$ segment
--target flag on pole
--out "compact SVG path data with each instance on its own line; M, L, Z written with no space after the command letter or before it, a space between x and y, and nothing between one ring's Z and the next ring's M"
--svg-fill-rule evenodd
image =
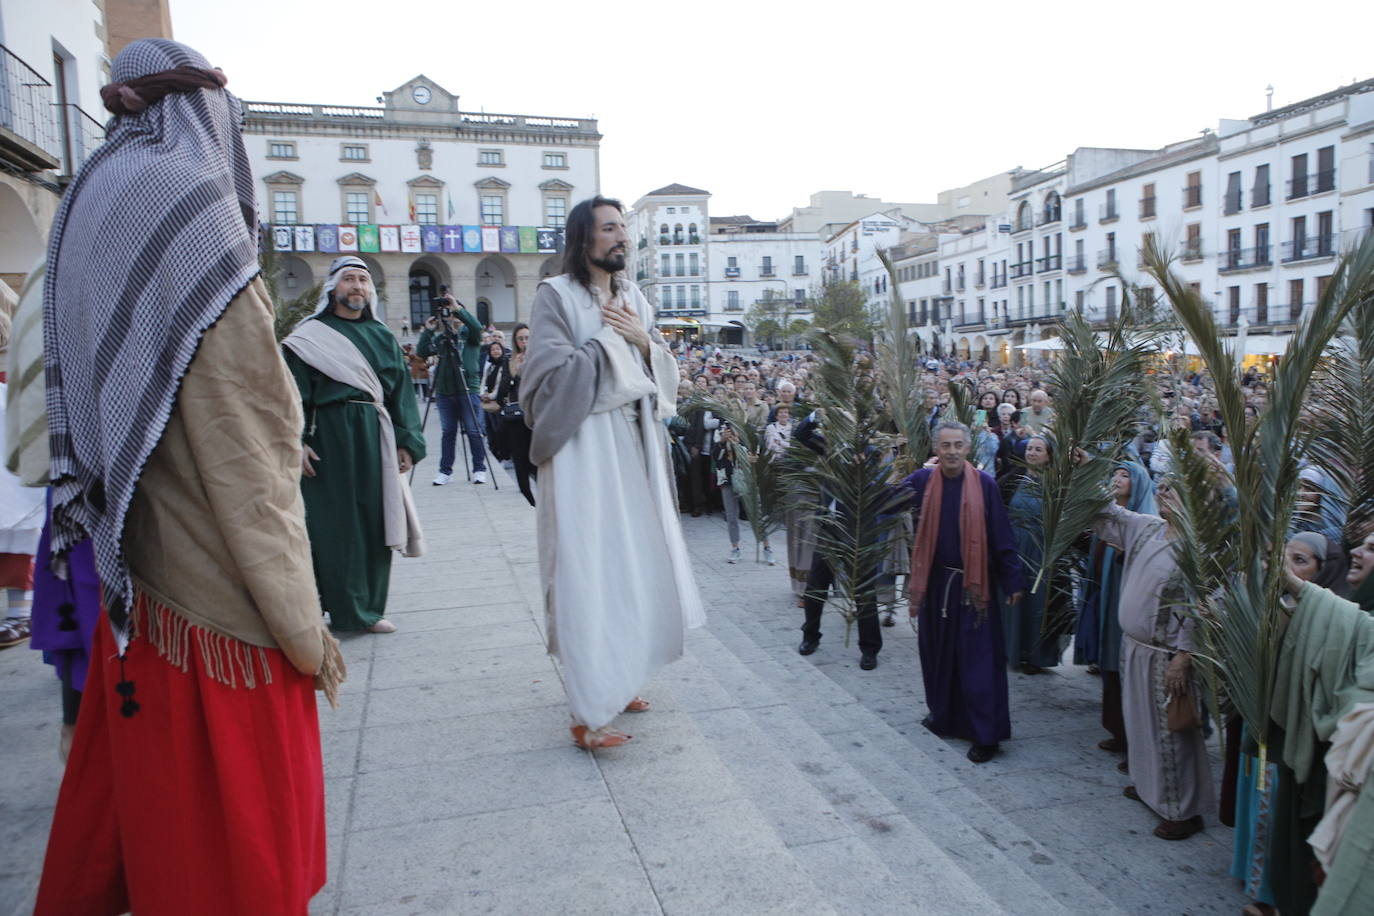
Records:
M409 202L409 208L408 212L409 216L409 222L413 224L417 222L415 201L412 196Z
M452 199L451 192L446 193L447 201L447 215L449 220L452 221L455 215L455 210Z
M379 192L374 188L374 204L385 213L387 210Z

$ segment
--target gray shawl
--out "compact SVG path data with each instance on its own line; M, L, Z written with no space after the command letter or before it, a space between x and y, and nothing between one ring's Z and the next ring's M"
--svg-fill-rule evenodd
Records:
M53 490L53 550L60 570L62 554L87 535L92 538L105 604L122 650L132 587L122 544L127 512L144 465L164 432L182 379L196 353L201 337L257 273L257 222L253 177L240 132L242 112L238 100L222 89L172 93L137 113L114 117L107 127L107 140L79 171L61 204L51 231L44 299L45 360ZM146 39L128 44L113 61L112 80L120 82L186 65L209 69L209 63L196 51L170 40Z

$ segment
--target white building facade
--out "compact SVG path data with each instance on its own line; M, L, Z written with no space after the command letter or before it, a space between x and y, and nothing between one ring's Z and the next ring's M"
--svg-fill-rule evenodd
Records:
M811 301L820 279L821 243L815 233L779 232L777 224L754 221L745 216L711 220L712 230L708 238L710 301L716 309L707 319L709 324L720 323L723 343L748 343L748 322L744 319L755 304L766 304L776 314L775 319L786 333L797 321L810 322Z
M707 266L707 245L709 233L709 191L675 183L654 190L638 199L631 209L627 222L633 245L633 276L655 309L661 326L699 332L712 315Z
M561 271L561 234L572 205L599 192L599 134L595 120L462 111L458 97L422 75L383 95L380 108L246 101L245 139L259 187L260 219L269 226L266 243L276 250L281 293L297 296L321 281L328 262L342 252L355 253L368 262L383 291L382 319L394 327L422 322L444 285L486 323L505 325L527 320L538 281Z

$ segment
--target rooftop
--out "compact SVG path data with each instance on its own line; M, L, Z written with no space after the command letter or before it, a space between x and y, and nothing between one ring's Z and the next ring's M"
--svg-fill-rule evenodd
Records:
M688 186L678 183L674 183L649 192L644 196L673 196L696 195L710 195L708 191Z

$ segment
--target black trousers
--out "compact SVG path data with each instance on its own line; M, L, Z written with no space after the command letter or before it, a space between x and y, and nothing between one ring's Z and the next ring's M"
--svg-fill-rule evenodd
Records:
M802 629L804 639L820 641L822 635L820 625L822 611L829 589L834 584L835 576L830 566L818 552L814 556L807 580L803 603L805 617ZM875 593L870 581L866 599L860 602L857 615L858 643L861 652L875 654L882 648L882 638Z

